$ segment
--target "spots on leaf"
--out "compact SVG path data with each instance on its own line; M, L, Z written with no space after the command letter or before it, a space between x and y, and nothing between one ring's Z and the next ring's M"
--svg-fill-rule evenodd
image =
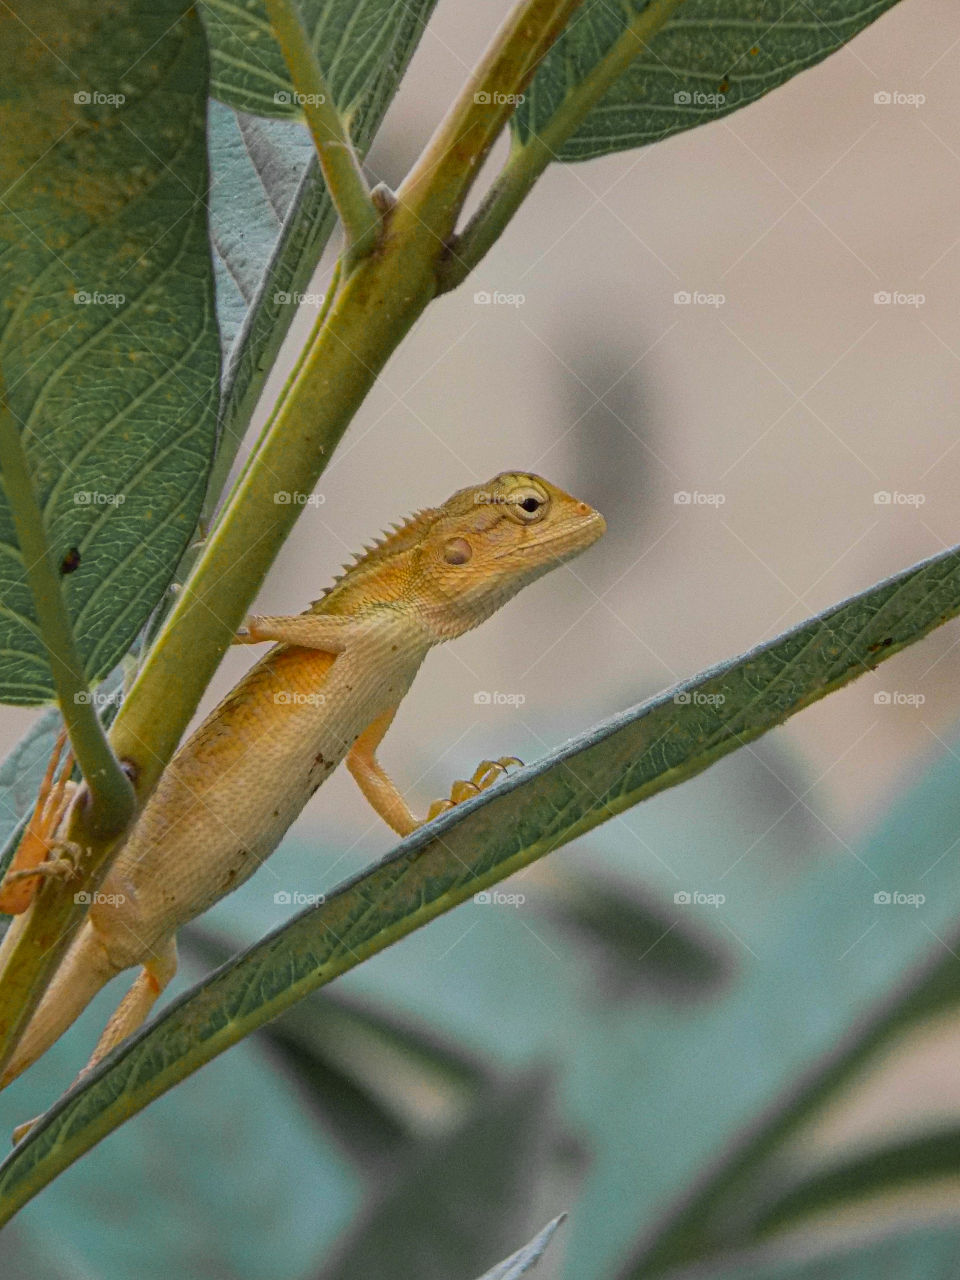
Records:
M60 572L62 576L72 573L80 566L81 560L81 553L77 547L70 547L62 559L60 566Z

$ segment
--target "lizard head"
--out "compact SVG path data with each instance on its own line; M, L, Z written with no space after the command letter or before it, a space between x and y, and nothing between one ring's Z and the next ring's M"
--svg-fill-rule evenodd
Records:
M535 474L502 473L487 483L460 490L434 511L410 564L409 597L415 599L428 626L438 640L458 636L486 619L523 587L587 548L605 533L605 521L597 511Z

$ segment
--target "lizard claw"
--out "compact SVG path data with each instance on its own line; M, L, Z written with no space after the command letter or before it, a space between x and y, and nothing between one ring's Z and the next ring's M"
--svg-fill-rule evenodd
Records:
M434 801L429 808L426 821L430 821L441 813L482 792L508 773L510 766L522 767L523 762L515 756L481 761L470 780L459 780L453 783L449 799Z

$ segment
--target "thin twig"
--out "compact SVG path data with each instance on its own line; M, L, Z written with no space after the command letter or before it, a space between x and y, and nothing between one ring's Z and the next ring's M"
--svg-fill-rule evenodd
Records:
M112 751L89 691L61 588L60 579L51 554L20 434L5 398L3 379L0 371L0 468L42 637L49 661L63 719L69 732L71 746L92 798L85 825L101 834L112 835L122 831L134 813L135 803L132 785Z
M338 111L295 4L295 0L266 0L266 7L273 31L282 49L294 88L297 103L303 112L312 135L327 188L343 224L351 263L375 247L380 218L342 118Z

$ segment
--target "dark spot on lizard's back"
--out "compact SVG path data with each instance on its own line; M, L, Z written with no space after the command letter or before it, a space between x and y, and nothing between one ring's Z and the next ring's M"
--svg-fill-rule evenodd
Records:
M323 756L323 752L319 752L314 759L314 763L321 766L326 763Z

